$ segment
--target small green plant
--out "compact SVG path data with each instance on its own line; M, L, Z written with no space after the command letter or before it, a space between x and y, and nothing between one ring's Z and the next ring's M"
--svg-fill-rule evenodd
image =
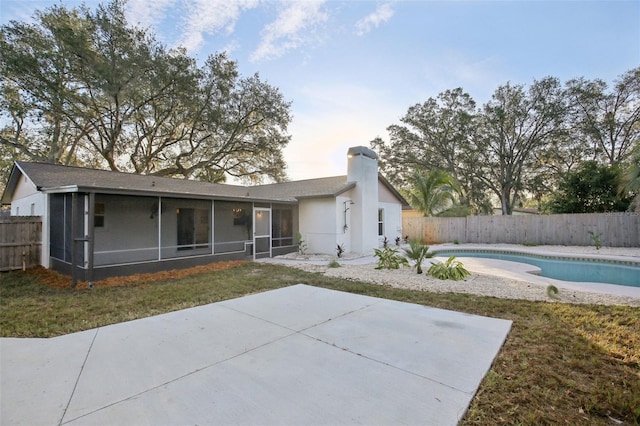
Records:
M301 255L305 255L306 254L307 246L306 242L303 240L301 232L297 232L296 235L296 239L298 247L298 251Z
M601 240L602 233L596 233L592 231L588 231L588 235L589 234L591 239L597 250L598 250L602 247Z
M423 261L427 258L433 257L433 253L428 253L429 246L423 244L418 240L411 240L409 243L410 247L404 249L406 257L414 261L417 270L417 274L423 274L422 265Z
M523 246L530 247L537 246L537 244L533 242L526 241L522 243Z
M557 287L553 285L548 285L546 289L546 293L548 297L552 299L558 300L561 298L558 296L559 292L559 291Z
M337 251L337 257L340 258L341 258L344 253L344 246L340 244L338 244L336 249Z
M378 260L377 265L375 269L398 269L402 266L408 266L408 260L402 256L394 249L386 247L381 250L379 249L374 249L374 253Z
M460 241L456 239L452 242L456 245L461 244L458 242Z
M463 264L459 261L455 260L455 256L450 256L445 263L438 262L432 264L427 273L432 276L439 279L444 280L448 279L456 281L458 280L462 280L471 275L469 271L464 268Z
M341 267L337 260L332 260L328 265L328 267L333 268L337 268Z

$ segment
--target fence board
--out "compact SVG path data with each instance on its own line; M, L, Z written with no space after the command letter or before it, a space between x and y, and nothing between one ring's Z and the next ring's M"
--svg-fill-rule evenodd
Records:
M0 271L6 271L26 268L38 265L40 264L42 226L40 217L33 217L4 217L0 218Z
M620 247L640 247L640 214L622 212L618 213L542 215L498 216L472 216L461 218L418 217L414 215L403 215L403 233L411 239L422 239L426 244L446 243L450 242L495 244L500 243L521 244L526 243L540 245L570 245L585 246L594 244L590 231L596 235L600 233L600 240L603 246Z

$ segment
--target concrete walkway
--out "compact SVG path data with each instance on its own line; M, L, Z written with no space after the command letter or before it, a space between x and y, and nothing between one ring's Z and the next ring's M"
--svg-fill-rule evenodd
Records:
M0 425L68 425L303 424L397 424L454 425L461 418L511 328L511 322L301 285L297 285L236 299L49 339L0 338Z

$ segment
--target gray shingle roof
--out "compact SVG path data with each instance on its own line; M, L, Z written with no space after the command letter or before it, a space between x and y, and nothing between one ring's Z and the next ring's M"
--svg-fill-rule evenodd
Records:
M247 187L238 185L216 184L204 182L92 169L43 163L17 162L13 170L2 199L2 203L8 203L20 174L24 173L36 186L39 190L54 190L66 187L76 187L81 191L91 191L111 193L133 193L141 195L155 195L183 197L210 198L266 201L295 203L299 198L328 197L335 196L354 187L356 183L347 183L347 176L341 176Z

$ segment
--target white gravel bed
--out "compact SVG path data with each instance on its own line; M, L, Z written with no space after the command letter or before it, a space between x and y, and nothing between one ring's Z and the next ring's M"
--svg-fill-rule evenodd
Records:
M547 285L484 274L473 273L466 281L439 280L426 274L417 274L415 268L403 268L396 270L375 270L375 263L363 264L353 264L343 263L337 268L329 268L328 262L337 258L329 256L323 257L305 256L306 262L302 261L289 266L338 278L361 281L390 287L442 293L464 293L510 299L520 299L536 301L594 304L640 306L640 298L572 290L560 288L556 298L551 298L547 293ZM627 256L640 258L640 248L601 247L599 251L595 247L559 246L536 246L529 249L540 251L617 256ZM522 245L494 244L490 248L507 249L524 249ZM460 248L472 248L482 246L471 244L454 245ZM428 262L424 262L423 270L428 270ZM299 256L293 255L288 258L300 260ZM339 263L347 259L337 259ZM320 260L327 263L319 264Z
M337 268L320 267L306 268L323 273L327 276L360 281L397 288L426 291L437 293L465 293L509 299L520 299L536 301L555 301L573 303L640 306L640 299L631 297L559 289L558 299L553 299L547 295L547 289L545 285L474 273L466 281L440 280L425 274L418 275L414 268L404 268L396 270L376 270L374 265L347 265Z

